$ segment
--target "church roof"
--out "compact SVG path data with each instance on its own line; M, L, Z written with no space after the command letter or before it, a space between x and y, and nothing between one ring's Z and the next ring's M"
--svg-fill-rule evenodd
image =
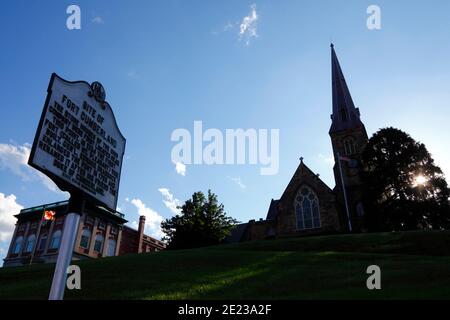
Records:
M320 179L318 175L313 172L303 161L303 158L300 158L301 161L294 174L280 199L281 200L288 193L290 188L298 184L298 182L301 182L302 176L306 175L312 178L314 182L315 183L325 188L325 189L330 192L334 192L333 191L325 182Z
M247 229L248 223L243 223L235 226L231 231L229 235L225 237L224 242L229 243L236 243L241 241Z
M331 44L332 81L332 96L333 112L331 116L332 122L330 133L358 127L364 127L364 126L360 119L360 113L358 108L356 108L353 101L344 76L339 63L333 44Z
M270 204L266 218L266 220L274 220L276 217L278 213L278 204L279 200L276 200L272 199Z

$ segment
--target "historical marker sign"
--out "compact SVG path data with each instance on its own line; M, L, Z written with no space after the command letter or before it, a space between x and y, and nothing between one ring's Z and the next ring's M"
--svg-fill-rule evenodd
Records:
M48 176L63 190L71 193L80 192L101 203L111 209L116 211L117 199L122 163L126 141L118 127L110 105L105 100L105 91L100 83L95 82L90 85L83 81L70 82L63 79L54 73L51 78L46 101L44 107L29 159L30 165Z

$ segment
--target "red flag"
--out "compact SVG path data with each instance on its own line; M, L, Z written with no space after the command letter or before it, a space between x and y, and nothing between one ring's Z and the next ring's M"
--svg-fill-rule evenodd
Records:
M45 210L44 212L43 219L49 221L56 219L54 217L56 213L55 211L51 211Z

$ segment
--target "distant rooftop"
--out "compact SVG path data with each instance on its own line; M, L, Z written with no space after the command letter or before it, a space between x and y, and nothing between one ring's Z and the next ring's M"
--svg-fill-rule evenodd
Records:
M25 208L20 211L20 214L36 211L49 209L58 207L67 206L69 202L68 200L64 200L66 201L62 201L41 205L33 207ZM101 206L96 206L96 208L116 216L123 219L126 218L124 214L117 211L110 210Z
M68 200L63 201L57 202L56 202L48 204L32 207L22 209L20 212L20 214L29 212L41 210L48 209L56 207L64 206L68 205Z

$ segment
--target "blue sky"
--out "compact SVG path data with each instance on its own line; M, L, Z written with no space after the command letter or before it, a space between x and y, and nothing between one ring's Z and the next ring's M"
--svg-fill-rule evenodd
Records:
M329 136L331 97L330 41L333 41L354 100L370 135L383 126L400 127L425 144L445 173L450 177L450 132L448 128L450 93L450 19L450 4L447 0L423 1L205 1L109 1L10 1L1 5L0 22L1 55L0 64L1 109L0 126L0 258L4 257L14 220L7 215L21 206L26 207L65 199L66 195L54 190L46 180L24 165L29 147L33 140L51 73L55 72L67 80L100 81L105 87L108 101L115 112L118 123L127 141L118 205L131 224L142 212L155 221L172 216L175 200L184 201L195 191L212 189L224 204L228 214L242 221L265 216L270 199L280 197L303 155L309 167L320 175L330 187L334 187ZM179 127L192 131L194 120L202 120L204 128L233 129L280 129L280 165L278 175L262 176L256 165L188 165L184 176L177 173L171 159L171 133ZM382 30L368 30L366 8L374 3L381 8ZM71 3L81 7L81 30L68 30L66 9ZM245 17L252 18L253 7L258 17L240 37L240 29ZM157 234L155 227L149 224L147 233Z

